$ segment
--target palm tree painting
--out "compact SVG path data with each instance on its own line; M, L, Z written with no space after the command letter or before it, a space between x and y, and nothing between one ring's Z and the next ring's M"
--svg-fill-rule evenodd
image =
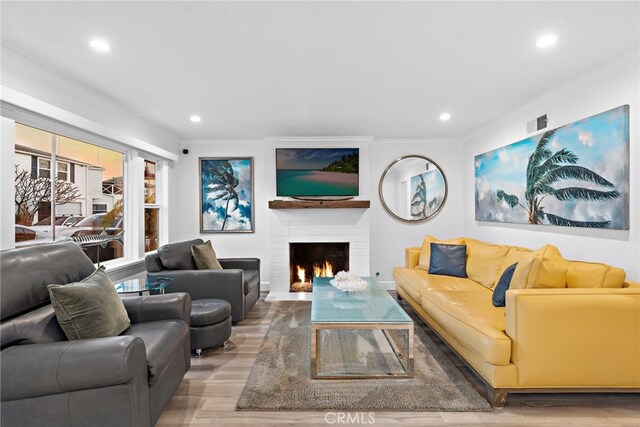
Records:
M201 232L254 232L253 221L253 163L252 158L200 158L200 174L201 192L200 196L201 206Z
M629 229L629 107L625 105L492 151L475 156L475 178L476 220L576 227L623 229Z
M412 219L421 219L426 218L427 200L426 184L423 176L422 174L411 177L412 195L410 205L410 213Z
M423 219L432 216L439 208L444 200L446 189L445 181L442 173L438 170L432 170L411 177L410 182L410 189L411 191L409 204L411 219Z

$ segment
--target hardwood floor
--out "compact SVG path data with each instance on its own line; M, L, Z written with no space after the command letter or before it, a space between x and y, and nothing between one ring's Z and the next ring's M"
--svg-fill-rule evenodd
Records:
M372 414L352 412L348 414L321 412L236 412L235 406L246 381L271 320L276 303L264 303L264 294L245 320L234 326L228 347L203 352L202 359L193 358L191 368L158 422L157 426L174 427L192 425L228 426L345 425L348 420L350 425L396 426L605 426L640 426L640 396L636 394L517 394L509 395L506 407L488 412L472 413L437 412L433 413L405 412L377 412ZM479 378L443 343L427 328L429 334L483 396L484 390Z

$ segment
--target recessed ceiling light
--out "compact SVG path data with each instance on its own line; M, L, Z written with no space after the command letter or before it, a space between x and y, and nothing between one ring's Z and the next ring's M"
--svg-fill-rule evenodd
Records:
M542 36L537 40L536 45L539 48L547 48L553 46L557 41L557 36L554 34L549 33Z
M107 41L103 39L102 39L95 38L90 40L89 45L95 50L101 52L107 52L111 50L111 48Z
M201 122L201 117L197 115L193 115L189 118L191 122L197 123Z
M451 115L450 114L445 112L446 113L443 113L439 116L440 120L444 121L448 121L451 117Z

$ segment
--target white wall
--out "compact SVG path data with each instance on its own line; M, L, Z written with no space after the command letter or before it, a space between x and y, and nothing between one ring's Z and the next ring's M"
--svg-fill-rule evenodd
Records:
M360 199L372 200L368 214L370 223L370 275L380 272L381 281L392 281L392 267L404 265L404 247L420 245L425 234L432 234L445 238L458 236L462 233L460 144L456 141L440 140L405 140L397 139L358 143L346 142L342 146L361 147L361 180ZM275 145L263 140L211 140L205 141L184 142L183 147L189 149L189 155L180 155L180 241L195 238L211 239L219 257L254 256L262 259L261 277L264 283L271 277L270 254L270 215L268 201L275 198ZM254 156L255 222L255 233L211 234L199 234L199 206L198 157L215 157L221 156ZM449 184L449 195L444 207L438 215L428 222L417 225L405 224L394 219L384 211L378 196L378 183L383 170L396 158L408 154L420 154L431 158L443 168ZM305 146L301 143L286 146ZM315 144L315 146L328 146L325 144Z
M630 280L640 279L640 254L639 175L640 161L638 120L639 116L640 72L637 61L635 63L585 82L577 89L560 88L544 97L548 101L522 108L512 120L469 138L464 144L462 169L464 173L463 230L465 235L492 242L536 248L546 243L550 243L558 247L565 258L608 263L625 269ZM555 128L625 104L630 104L630 230L602 230L562 227L476 222L474 218L474 156L478 154L527 138L525 122L544 113L549 113L550 128Z
M180 240L187 240L200 237L204 240L211 240L218 256L222 258L235 257L257 257L261 259L261 281L267 281L270 275L269 261L269 228L268 203L270 191L269 168L274 166L274 155L268 147L264 140L218 140L194 143L186 143L182 146L190 151L187 155L180 154L179 167L179 218ZM199 213L199 168L198 157L254 157L254 233L224 233L200 234ZM178 225L174 221L172 226Z
M380 281L393 281L392 272L393 266L404 266L404 249L410 246L420 246L425 235L429 234L443 238L457 237L462 234L462 167L460 163L461 147L457 140L438 140L376 139L371 144L370 154L371 208L370 216L371 226L370 242L371 274L380 273ZM422 155L433 160L442 168L448 183L448 197L440 212L429 221L417 224L409 224L396 220L385 211L378 196L378 186L381 175L389 164L399 157L412 154Z

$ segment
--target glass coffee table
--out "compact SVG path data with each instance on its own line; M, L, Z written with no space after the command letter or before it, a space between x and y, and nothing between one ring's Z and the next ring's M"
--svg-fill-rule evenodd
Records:
M363 278L370 284L367 290L350 293L341 292L329 283L330 278L315 277L313 284L311 315L311 377L315 379L331 379L395 377L400 378L412 377L413 371L414 343L414 325L412 320L388 292L381 287L373 278Z
M145 292L157 291L159 293L164 294L165 289L173 282L172 278L154 277L152 278L139 278L123 281L115 285L117 293L122 294L136 293L141 296Z

